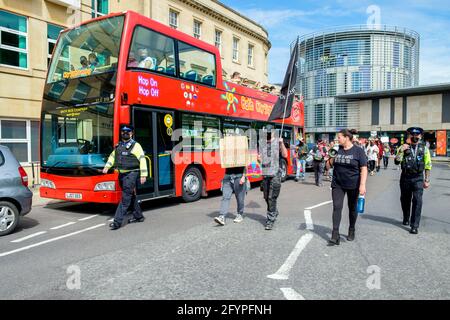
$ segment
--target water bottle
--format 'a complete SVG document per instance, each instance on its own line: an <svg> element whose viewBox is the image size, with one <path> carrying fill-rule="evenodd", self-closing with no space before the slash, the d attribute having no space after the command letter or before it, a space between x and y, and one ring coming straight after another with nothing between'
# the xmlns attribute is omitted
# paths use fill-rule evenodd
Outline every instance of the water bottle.
<svg viewBox="0 0 450 320"><path fill-rule="evenodd" d="M360 194L358 197L357 206L357 212L358 214L362 214L364 213L365 197L365 196Z"/></svg>

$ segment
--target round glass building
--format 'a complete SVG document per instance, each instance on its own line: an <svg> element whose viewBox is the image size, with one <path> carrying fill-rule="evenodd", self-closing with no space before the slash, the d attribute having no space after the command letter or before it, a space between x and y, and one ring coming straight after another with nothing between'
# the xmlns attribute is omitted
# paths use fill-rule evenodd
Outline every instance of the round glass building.
<svg viewBox="0 0 450 320"><path fill-rule="evenodd" d="M342 94L409 87L418 85L419 41L419 34L414 31L396 27L378 25L373 27L361 26L340 27L305 35L299 38L299 53L300 69L298 73L297 86L296 90L303 95L305 107L305 132L310 133L316 133L316 137L323 133L334 133L343 128L349 128L356 127L359 122L359 112L351 106L340 102L334 97Z"/></svg>

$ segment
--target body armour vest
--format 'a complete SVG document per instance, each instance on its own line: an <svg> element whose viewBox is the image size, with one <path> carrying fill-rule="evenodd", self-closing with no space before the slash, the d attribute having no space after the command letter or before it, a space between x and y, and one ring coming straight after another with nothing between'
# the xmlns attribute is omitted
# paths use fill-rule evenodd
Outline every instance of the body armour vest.
<svg viewBox="0 0 450 320"><path fill-rule="evenodd" d="M422 144L418 144L417 149L412 145L410 145L410 148L404 152L404 156L401 165L402 170L407 174L419 174L423 172L425 167L424 156L425 158L425 146Z"/></svg>
<svg viewBox="0 0 450 320"><path fill-rule="evenodd" d="M140 163L138 159L131 152L137 141L132 140L127 143L120 143L116 146L115 155L115 164L118 169L127 170L136 170L140 168Z"/></svg>

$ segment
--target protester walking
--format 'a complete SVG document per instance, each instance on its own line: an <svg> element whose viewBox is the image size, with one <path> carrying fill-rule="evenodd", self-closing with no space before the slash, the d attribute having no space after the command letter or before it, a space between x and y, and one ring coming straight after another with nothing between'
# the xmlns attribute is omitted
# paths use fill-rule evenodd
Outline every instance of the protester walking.
<svg viewBox="0 0 450 320"><path fill-rule="evenodd" d="M369 145L366 150L368 162L369 171L371 176L375 175L376 164L378 160L379 149L378 149L373 138L369 138Z"/></svg>
<svg viewBox="0 0 450 320"><path fill-rule="evenodd" d="M388 143L385 143L383 149L383 162L384 168L386 171L387 167L388 169L389 159L391 155L391 151L389 146Z"/></svg>
<svg viewBox="0 0 450 320"><path fill-rule="evenodd" d="M332 193L333 209L332 219L333 221L333 227L331 239L328 241L332 245L339 245L340 241L340 236L339 229L342 216L344 197L346 193L349 212L349 227L347 240L352 242L355 238L355 226L357 218L357 214L356 210L358 195L365 195L366 191L367 169L367 158L362 149L354 145L352 141L353 135L356 134L356 130L342 129L338 134L339 149L337 153L336 157L328 159L326 166L330 168L333 167Z"/></svg>
<svg viewBox="0 0 450 320"><path fill-rule="evenodd" d="M306 176L306 159L308 155L309 149L303 138L300 138L299 141L298 145L296 147L296 174L295 181L299 181L299 179L305 180Z"/></svg>
<svg viewBox="0 0 450 320"><path fill-rule="evenodd" d="M315 184L320 187L323 186L322 179L324 169L324 165L325 157L327 153L326 147L321 139L318 139L316 146L314 146L310 152L313 156L313 165L315 176Z"/></svg>
<svg viewBox="0 0 450 320"><path fill-rule="evenodd" d="M262 174L263 178L262 185L262 189L267 206L267 216L265 230L272 230L277 217L279 214L277 207L277 200L281 190L281 164L282 158L287 159L288 153L282 138L279 138L273 126L269 124L265 128L260 134L258 159L261 163Z"/></svg>

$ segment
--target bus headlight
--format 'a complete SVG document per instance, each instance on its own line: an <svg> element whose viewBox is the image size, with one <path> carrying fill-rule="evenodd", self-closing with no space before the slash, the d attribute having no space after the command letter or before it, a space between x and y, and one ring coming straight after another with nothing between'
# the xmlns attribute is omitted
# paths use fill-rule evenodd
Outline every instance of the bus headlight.
<svg viewBox="0 0 450 320"><path fill-rule="evenodd" d="M94 191L115 191L115 182L113 181L109 181L105 182L97 183L94 189Z"/></svg>
<svg viewBox="0 0 450 320"><path fill-rule="evenodd" d="M54 183L50 180L46 179L41 179L41 187L51 188L52 189L56 189L56 187Z"/></svg>

